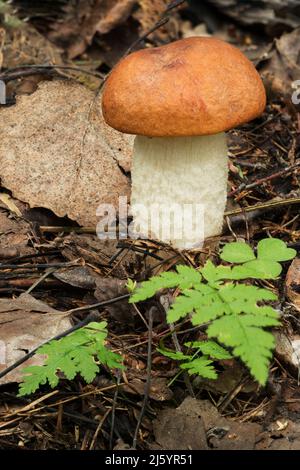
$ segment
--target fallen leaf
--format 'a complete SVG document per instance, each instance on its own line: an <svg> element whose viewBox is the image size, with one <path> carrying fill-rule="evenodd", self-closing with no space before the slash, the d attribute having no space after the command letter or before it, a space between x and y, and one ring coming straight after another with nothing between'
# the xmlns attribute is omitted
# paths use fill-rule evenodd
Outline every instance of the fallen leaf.
<svg viewBox="0 0 300 470"><path fill-rule="evenodd" d="M270 88L273 93L284 95L291 103L291 97L294 92L293 83L300 78L300 50L299 46L300 42L300 27L289 33L283 34L279 39L275 39L273 50L269 53L270 59L266 61L264 65L261 69L261 73L266 85Z"/></svg>
<svg viewBox="0 0 300 470"><path fill-rule="evenodd" d="M300 427L299 422L296 421L294 422L288 419L282 417L282 419L270 424L267 431L260 436L255 449L258 450L274 450L278 451L283 450L300 450Z"/></svg>
<svg viewBox="0 0 300 470"><path fill-rule="evenodd" d="M108 127L102 118L99 98L95 99L94 94L83 86L69 81L43 82L33 95L19 97L15 106L0 110L2 126L0 132L0 176L3 186L11 190L17 198L28 203L32 207L46 207L62 218L65 214L82 225L93 226L97 225L96 208L102 203L118 206L118 196L130 196L130 183L121 168L129 169L132 149L133 136L123 135Z"/></svg>
<svg viewBox="0 0 300 470"><path fill-rule="evenodd" d="M54 272L53 275L54 277L63 282L74 287L85 289L91 289L95 288L96 284L96 280L99 276L90 268L87 266L80 266L76 267L69 267L60 269Z"/></svg>
<svg viewBox="0 0 300 470"><path fill-rule="evenodd" d="M96 0L87 4L86 0L80 0L75 3L69 2L64 8L64 15L56 22L51 24L48 38L57 44L67 49L69 58L73 58L83 53L91 43L95 34L98 32L101 34L106 34L111 31L114 27L125 22L130 14L133 6L136 0Z"/></svg>
<svg viewBox="0 0 300 470"><path fill-rule="evenodd" d="M262 25L269 34L278 33L278 29L285 29L287 26L295 28L299 23L299 15L297 15L297 9L298 3L293 0L265 0L253 2L253 0L206 0L206 3L213 5L215 9L219 9L224 14L235 20L239 23L245 25ZM193 6L200 8L200 3L196 0L189 0Z"/></svg>
<svg viewBox="0 0 300 470"><path fill-rule="evenodd" d="M105 277L96 279L96 289L94 294L97 300L97 301L101 302L115 298L129 293L126 287L127 281L111 277L103 278ZM128 303L128 299L125 299L109 306L105 307L111 316L116 320L120 322L127 323L133 323L136 313L134 309L133 305Z"/></svg>
<svg viewBox="0 0 300 470"><path fill-rule="evenodd" d="M300 258L295 258L291 264L288 270L286 278L286 292L288 300L292 303L295 308L300 312Z"/></svg>
<svg viewBox="0 0 300 470"><path fill-rule="evenodd" d="M96 35L97 53L97 58L101 57L107 65L111 66L121 57L128 47L147 31L155 25L165 11L171 0L97 0L89 1L83 0L71 1L60 4L55 7L47 4L40 6L28 5L21 0L12 0L22 18L27 18L52 42L67 51L68 58L72 59L84 53L91 44ZM175 38L177 30L173 23L169 23L152 34L150 38L160 41L168 41Z"/></svg>
<svg viewBox="0 0 300 470"><path fill-rule="evenodd" d="M0 193L0 199L10 211L20 217L22 214L18 207L15 204L12 198L6 193Z"/></svg>
<svg viewBox="0 0 300 470"><path fill-rule="evenodd" d="M168 408L161 411L153 424L155 438L157 443L161 449L168 450L208 450L208 447L203 419L196 408L197 400L191 399L187 399L177 408Z"/></svg>
<svg viewBox="0 0 300 470"><path fill-rule="evenodd" d="M153 377L150 384L149 397L154 400L159 402L171 400L173 396L172 390L168 387L168 379L161 377ZM138 394L143 396L145 393L145 385L146 385L145 381L138 378L134 378L128 381L130 382L121 386L122 390L125 392L133 394Z"/></svg>
<svg viewBox="0 0 300 470"><path fill-rule="evenodd" d="M253 450L255 446L256 438L261 429L258 424L250 423L239 423L223 417L219 413L217 409L207 400L198 400L188 396L177 409L170 408L162 411L154 422L154 432L157 443L164 449L183 449L202 450L210 448L220 450Z"/></svg>
<svg viewBox="0 0 300 470"><path fill-rule="evenodd" d="M287 333L283 331L274 332L276 341L275 354L279 360L283 362L294 375L298 375L300 368L300 336Z"/></svg>
<svg viewBox="0 0 300 470"><path fill-rule="evenodd" d="M28 294L25 293L20 295L17 299L0 299L0 371L4 370L26 354L48 340L67 329L71 327L71 322L66 314L58 311ZM22 368L29 365L41 365L44 359L40 356L34 356L9 373L0 380L0 385L13 382L20 382L22 378Z"/></svg>
<svg viewBox="0 0 300 470"><path fill-rule="evenodd" d="M17 219L10 217L7 211L0 208L0 257L7 258L32 254L36 251L29 245L30 233L30 226L27 222L20 218Z"/></svg>

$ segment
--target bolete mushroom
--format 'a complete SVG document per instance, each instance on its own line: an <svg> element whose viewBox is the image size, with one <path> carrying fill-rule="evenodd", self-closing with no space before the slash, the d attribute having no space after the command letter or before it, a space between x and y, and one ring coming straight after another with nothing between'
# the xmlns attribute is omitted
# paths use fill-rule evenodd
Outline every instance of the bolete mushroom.
<svg viewBox="0 0 300 470"><path fill-rule="evenodd" d="M137 51L124 58L113 70L105 85L102 102L104 119L112 127L122 132L137 135L134 146L131 202L135 222L141 233L170 243L181 249L194 247L202 242L200 233L183 233L181 237L176 236L176 213L171 223L171 234L165 233L169 221L165 220L162 208L182 208L187 205L193 208L202 204L204 209L204 238L221 233L226 200L228 168L226 131L255 118L263 112L266 104L266 93L260 77L254 66L239 49L216 38L193 37L174 42L165 46ZM151 229L149 233L149 214L152 214ZM149 211L140 211L141 204ZM194 219L190 228L195 229Z"/></svg>

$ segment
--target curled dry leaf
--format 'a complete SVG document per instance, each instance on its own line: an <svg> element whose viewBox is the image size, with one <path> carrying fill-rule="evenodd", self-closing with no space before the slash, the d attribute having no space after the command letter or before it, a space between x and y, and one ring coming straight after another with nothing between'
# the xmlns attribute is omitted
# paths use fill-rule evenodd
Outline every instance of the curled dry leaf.
<svg viewBox="0 0 300 470"><path fill-rule="evenodd" d="M24 293L18 299L0 299L0 371L5 369L29 352L48 340L67 329L71 327L71 322L65 314L54 309L28 294ZM42 356L34 356L12 371L0 380L0 385L8 383L21 381L22 373L22 368L29 365L40 365L44 362Z"/></svg>
<svg viewBox="0 0 300 470"><path fill-rule="evenodd" d="M96 211L99 204L111 204L117 207L119 196L130 196L130 182L123 170L128 171L131 157L133 137L120 134L106 125L102 117L99 98L83 86L72 82L54 81L42 83L33 95L20 97L15 106L1 110L0 147L0 176L3 186L12 191L15 197L30 204L31 207L46 207L59 216L67 216L84 226L95 226L97 222Z"/></svg>

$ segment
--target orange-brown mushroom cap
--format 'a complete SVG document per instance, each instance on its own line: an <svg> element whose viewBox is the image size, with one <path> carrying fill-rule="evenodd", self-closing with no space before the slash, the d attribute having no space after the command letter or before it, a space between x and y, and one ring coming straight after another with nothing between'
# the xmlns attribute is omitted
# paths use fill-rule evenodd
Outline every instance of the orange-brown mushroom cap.
<svg viewBox="0 0 300 470"><path fill-rule="evenodd" d="M103 93L102 104L104 118L110 126L122 132L147 136L188 136L216 134L228 130L253 119L262 113L266 104L266 94L261 78L253 65L239 49L216 38L200 37L193 37L174 42L165 46L137 51L126 57L114 68L105 85Z"/></svg>

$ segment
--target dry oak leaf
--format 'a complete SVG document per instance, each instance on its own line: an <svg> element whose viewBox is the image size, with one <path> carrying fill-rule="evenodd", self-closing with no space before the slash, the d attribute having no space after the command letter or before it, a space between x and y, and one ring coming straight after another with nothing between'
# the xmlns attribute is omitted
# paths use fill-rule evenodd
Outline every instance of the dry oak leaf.
<svg viewBox="0 0 300 470"><path fill-rule="evenodd" d="M69 315L58 311L28 294L25 293L20 295L17 299L0 299L0 371L4 370L21 358L27 353L58 334L70 328L71 324L69 319ZM34 356L9 373L0 380L0 385L8 383L21 381L23 367L30 365L41 365L43 362L43 356Z"/></svg>
<svg viewBox="0 0 300 470"><path fill-rule="evenodd" d="M97 223L96 210L100 204L111 204L118 207L118 196L130 196L130 180L123 172L129 171L132 151L133 137L121 134L106 125L101 114L100 97L96 98L94 94L83 86L71 81L58 81L43 82L35 93L29 96L19 97L15 106L1 110L0 145L0 177L3 186L12 191L15 197L27 203L32 207L43 207L51 210L58 216L66 216L82 225L94 227Z"/></svg>

